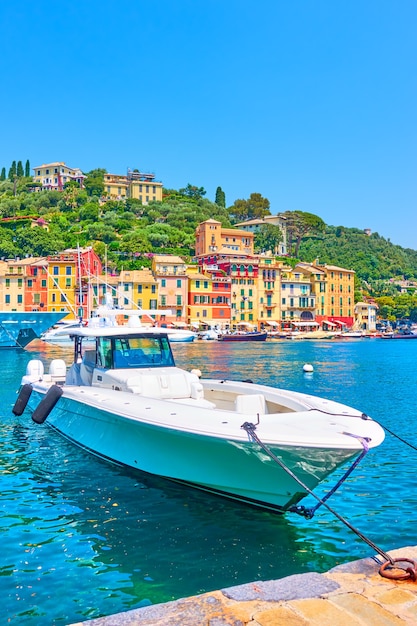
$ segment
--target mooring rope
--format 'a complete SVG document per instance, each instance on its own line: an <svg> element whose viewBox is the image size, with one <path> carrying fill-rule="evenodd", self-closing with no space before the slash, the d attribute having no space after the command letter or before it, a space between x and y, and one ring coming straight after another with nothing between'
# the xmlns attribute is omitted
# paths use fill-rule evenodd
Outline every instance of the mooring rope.
<svg viewBox="0 0 417 626"><path fill-rule="evenodd" d="M368 545L393 566L396 561L380 548L347 520L325 502L326 496L322 499L317 495L294 474L290 468L289 468L260 440L255 431L256 427L253 423L245 422L241 427L247 432L250 439L254 441L289 475L310 495L314 497L318 501L319 505L322 505ZM304 516L309 519L313 516L308 513L309 510L304 507L291 507L289 510ZM332 491L333 492L341 485L337 485ZM317 507L312 511L313 515Z"/></svg>

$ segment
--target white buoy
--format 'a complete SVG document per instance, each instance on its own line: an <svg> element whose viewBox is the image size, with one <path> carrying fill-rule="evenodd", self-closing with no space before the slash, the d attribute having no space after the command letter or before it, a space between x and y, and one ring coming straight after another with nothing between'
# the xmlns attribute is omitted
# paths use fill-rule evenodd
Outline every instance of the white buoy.
<svg viewBox="0 0 417 626"><path fill-rule="evenodd" d="M313 372L313 366L310 364L304 364L303 369L304 372Z"/></svg>

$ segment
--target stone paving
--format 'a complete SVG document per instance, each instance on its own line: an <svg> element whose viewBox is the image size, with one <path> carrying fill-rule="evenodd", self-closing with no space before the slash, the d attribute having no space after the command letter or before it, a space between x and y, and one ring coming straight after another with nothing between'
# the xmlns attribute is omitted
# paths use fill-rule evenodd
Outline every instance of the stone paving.
<svg viewBox="0 0 417 626"><path fill-rule="evenodd" d="M410 580L394 581L380 576L379 568L383 561L379 557L364 559L336 567L324 574L310 573L295 575L278 580L255 582L162 604L149 606L115 615L82 622L83 626L305 626L415 626L417 622L417 583ZM417 562L417 546L394 550L388 553L393 559L404 558ZM409 563L399 564L405 568Z"/></svg>

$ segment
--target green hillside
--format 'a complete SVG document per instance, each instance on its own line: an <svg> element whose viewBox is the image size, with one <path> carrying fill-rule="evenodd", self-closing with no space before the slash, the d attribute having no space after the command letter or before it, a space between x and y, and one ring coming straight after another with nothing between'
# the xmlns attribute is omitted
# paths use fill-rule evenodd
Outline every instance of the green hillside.
<svg viewBox="0 0 417 626"><path fill-rule="evenodd" d="M32 179L26 176L15 177L13 182L4 176L0 183L0 258L49 255L69 247L91 245L102 258L106 256L109 266L115 269L134 269L150 265L152 253L179 254L189 261L193 258L196 225L210 218L218 219L225 228L245 220L270 214L269 202L259 194L252 194L248 200L237 200L226 209L225 196L220 187L216 191L216 203L207 199L203 188L190 185L180 190L164 190L164 200L144 205L138 200L100 202L97 195L103 170L98 170L88 173L91 184L80 190L76 184L68 184L63 191L35 191ZM332 264L355 270L357 277L357 286L363 293L373 296L397 296L400 290L399 281L417 281L417 252L393 244L376 233L369 236L359 229L327 225L317 216L299 212L286 212L288 223L293 222L292 256L302 261ZM273 248L280 239L279 228L268 226L254 238L257 253ZM33 228L34 222L41 217L49 228Z"/></svg>

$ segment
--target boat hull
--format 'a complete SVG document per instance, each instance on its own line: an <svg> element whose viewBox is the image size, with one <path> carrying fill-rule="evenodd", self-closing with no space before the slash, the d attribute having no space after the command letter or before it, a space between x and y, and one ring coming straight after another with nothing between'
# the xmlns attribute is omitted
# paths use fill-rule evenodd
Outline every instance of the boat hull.
<svg viewBox="0 0 417 626"><path fill-rule="evenodd" d="M257 444L240 435L239 439L216 437L162 425L168 423L173 407L167 408L163 402L120 393L120 414L114 414L94 405L94 401L82 402L64 388L64 394L47 419L46 423L77 445L101 458L139 470L263 508L283 512L306 496L306 491ZM311 490L339 466L358 454L358 449L325 449L313 447L271 445L269 449ZM138 419L137 413L153 413L159 410L162 416L157 423ZM136 416L123 415L124 406L134 401ZM34 391L30 404L32 411L44 396Z"/></svg>
<svg viewBox="0 0 417 626"><path fill-rule="evenodd" d="M0 311L0 348L6 348L15 347L23 348L27 346L32 340L40 337L42 333L55 324L68 314L65 312L45 312L41 311L31 312L18 312Z"/></svg>
<svg viewBox="0 0 417 626"><path fill-rule="evenodd" d="M232 342L238 342L257 341L255 342L264 341L267 339L267 332L263 333L254 333L232 334L228 334L220 336L219 340L223 341Z"/></svg>

